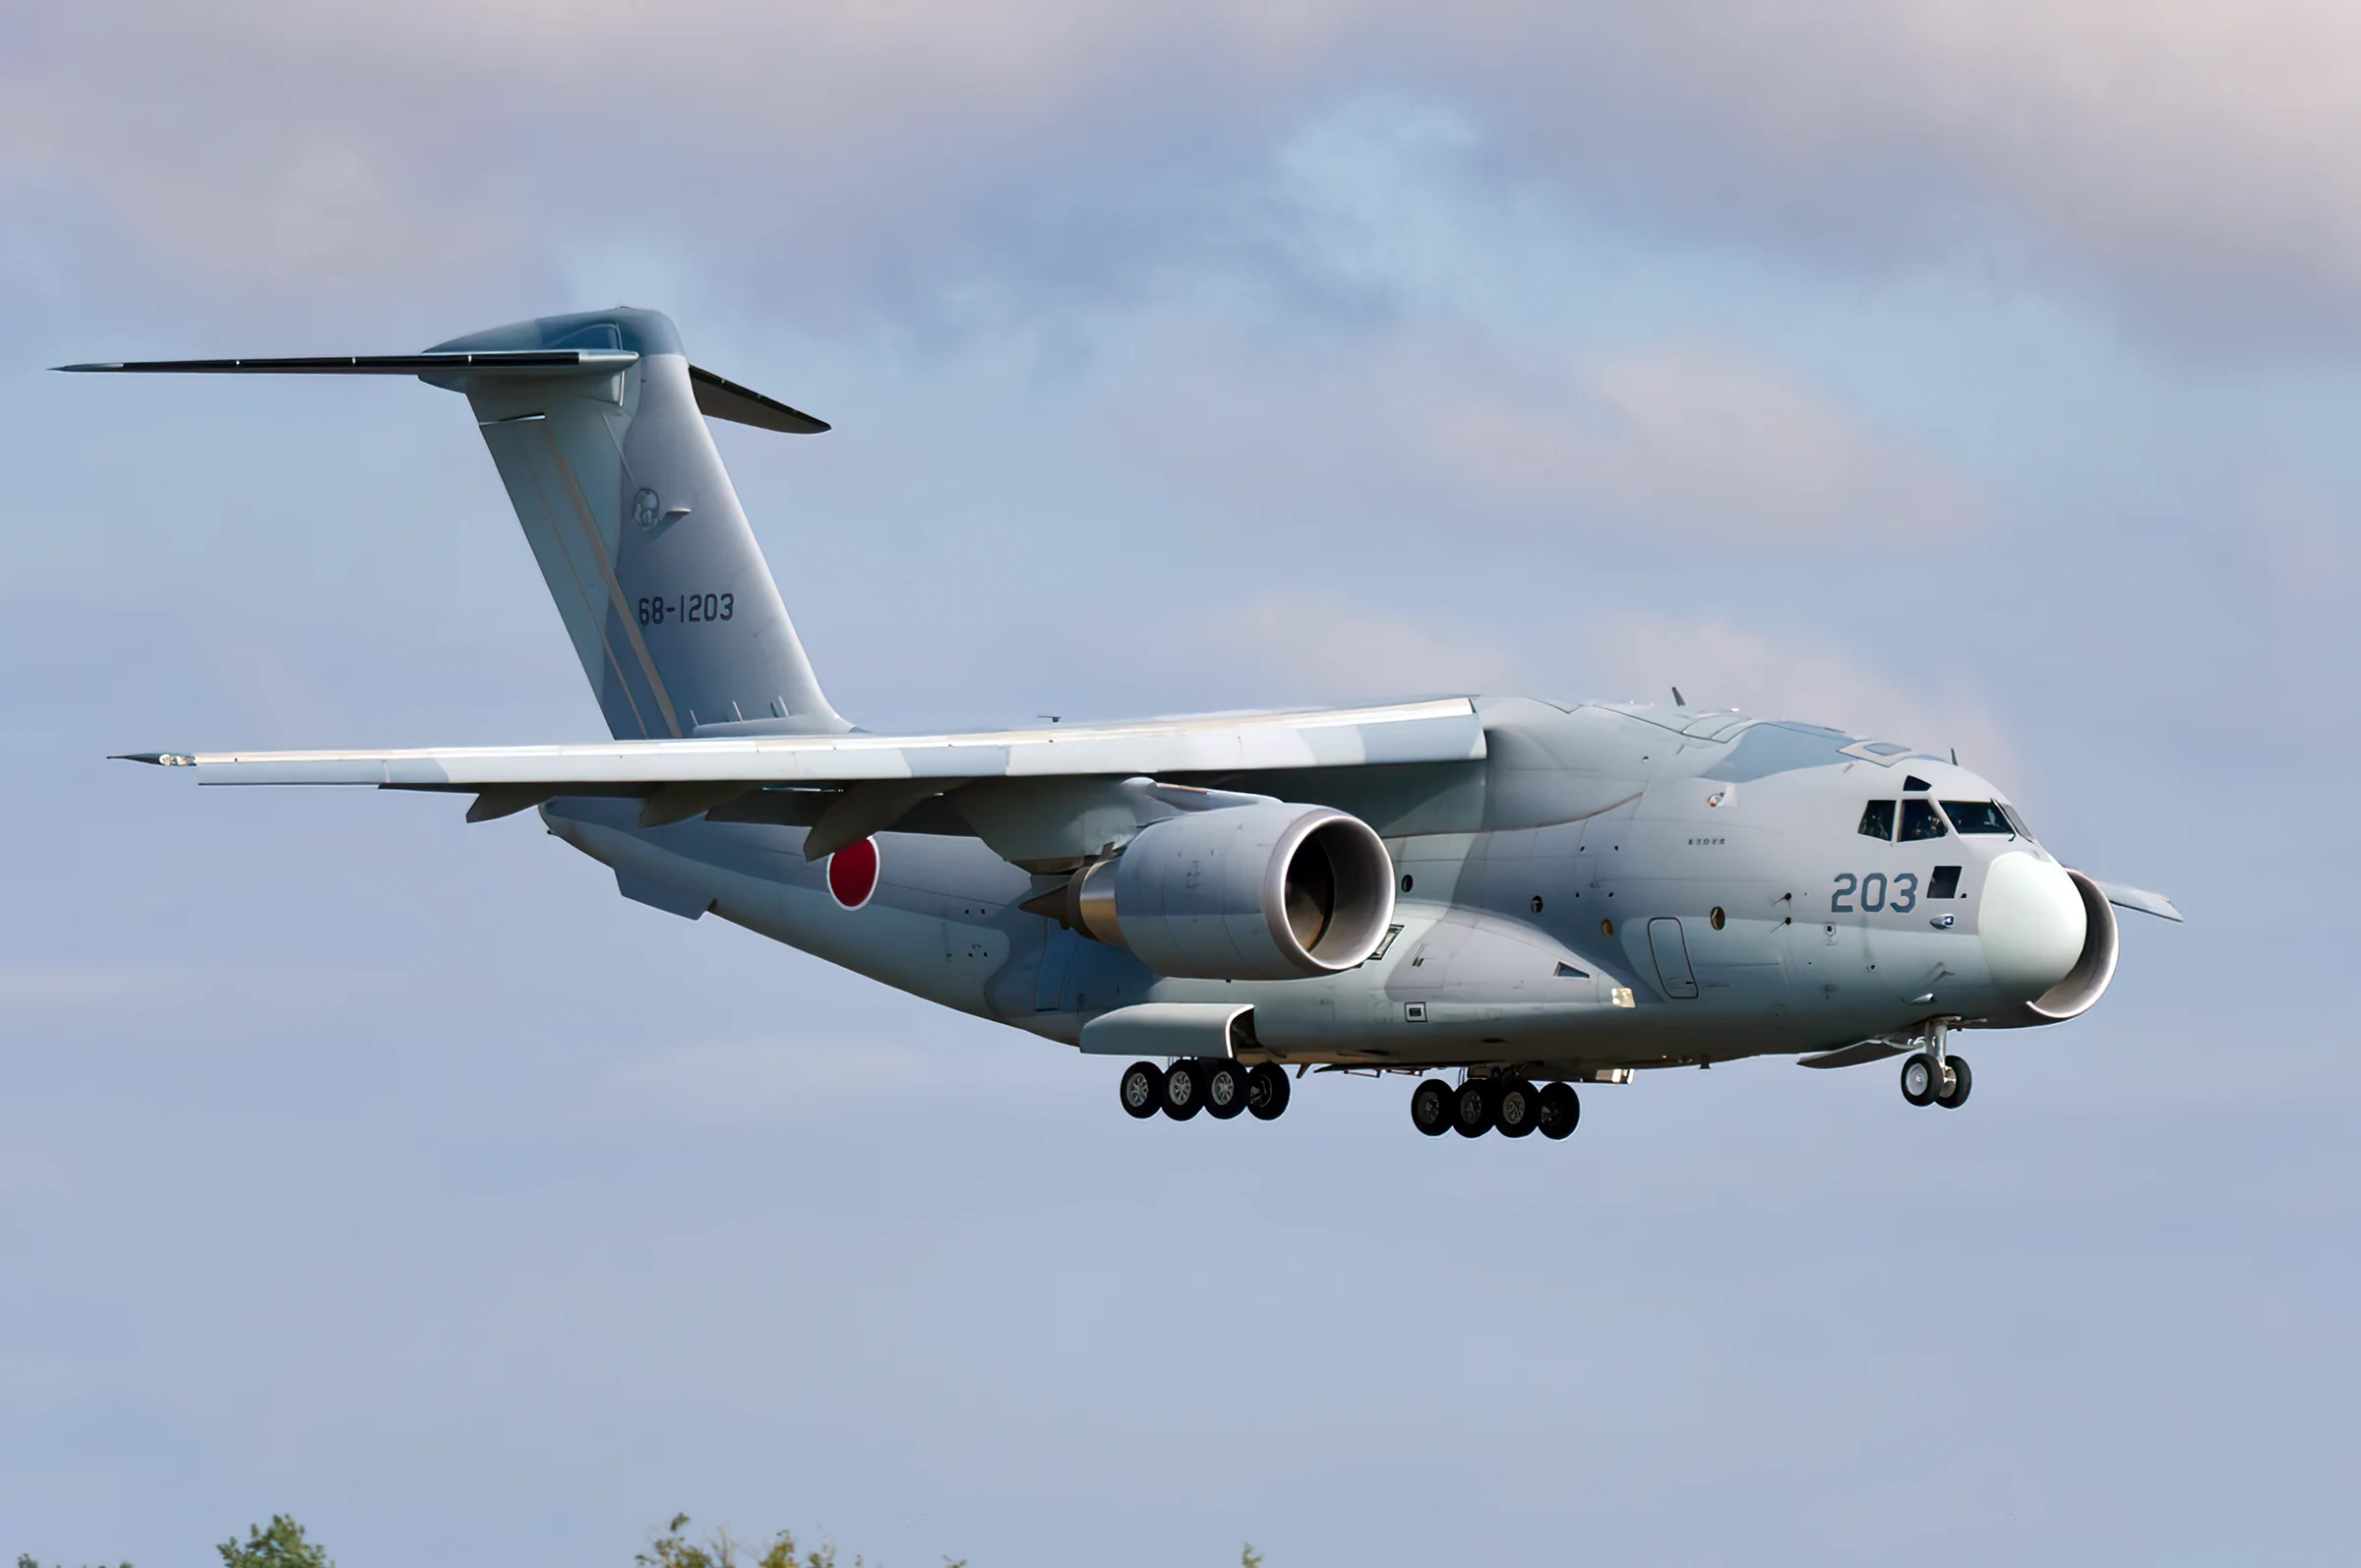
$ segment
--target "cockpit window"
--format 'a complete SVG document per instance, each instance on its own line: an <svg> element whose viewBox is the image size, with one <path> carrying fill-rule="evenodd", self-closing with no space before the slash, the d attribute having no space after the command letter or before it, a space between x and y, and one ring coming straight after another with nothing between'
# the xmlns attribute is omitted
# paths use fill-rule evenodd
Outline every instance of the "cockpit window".
<svg viewBox="0 0 2361 1568"><path fill-rule="evenodd" d="M1907 842L1938 838L1946 835L1947 829L1933 803L1925 798L1913 798L1903 801L1901 840Z"/></svg>
<svg viewBox="0 0 2361 1568"><path fill-rule="evenodd" d="M2006 803L1997 803L2019 836L2032 842L2037 842L2020 814L2011 806Z"/></svg>
<svg viewBox="0 0 2361 1568"><path fill-rule="evenodd" d="M1990 834L2015 834L2017 830L1997 804L1989 801L1962 801L1946 800L1941 804L1957 830L1964 835Z"/></svg>
<svg viewBox="0 0 2361 1568"><path fill-rule="evenodd" d="M1892 841L1895 821L1896 803L1892 801L1870 801L1866 806L1857 829L1861 835L1887 841Z"/></svg>

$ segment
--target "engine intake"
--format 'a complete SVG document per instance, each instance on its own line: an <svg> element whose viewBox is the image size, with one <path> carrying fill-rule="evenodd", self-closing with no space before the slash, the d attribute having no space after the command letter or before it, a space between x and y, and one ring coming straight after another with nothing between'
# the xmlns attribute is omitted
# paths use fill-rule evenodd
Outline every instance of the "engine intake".
<svg viewBox="0 0 2361 1568"><path fill-rule="evenodd" d="M1363 962L1382 935L1394 910L1393 865L1381 839L1365 822L1332 808L1273 802L1222 808L1159 820L1144 828L1119 855L1078 871L1066 891L1067 922L1094 939L1129 948L1146 966L1167 977L1246 980L1297 979L1340 972Z"/></svg>

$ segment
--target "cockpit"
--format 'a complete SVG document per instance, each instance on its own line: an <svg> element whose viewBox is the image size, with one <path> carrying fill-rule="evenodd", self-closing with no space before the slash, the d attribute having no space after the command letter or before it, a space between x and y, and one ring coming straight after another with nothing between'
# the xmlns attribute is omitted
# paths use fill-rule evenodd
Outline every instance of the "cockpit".
<svg viewBox="0 0 2361 1568"><path fill-rule="evenodd" d="M1962 835L2004 835L2035 841L2012 806L1995 800L1943 800L1940 805L1925 796L1907 796L1900 800L1872 800L1867 803L1858 823L1858 834L1885 841L1907 843L1941 838L1954 831Z"/></svg>

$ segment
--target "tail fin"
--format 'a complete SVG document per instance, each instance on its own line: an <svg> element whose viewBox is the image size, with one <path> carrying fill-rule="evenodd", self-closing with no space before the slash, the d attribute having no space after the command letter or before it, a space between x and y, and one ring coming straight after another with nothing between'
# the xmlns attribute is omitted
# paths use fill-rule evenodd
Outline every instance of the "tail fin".
<svg viewBox="0 0 2361 1568"><path fill-rule="evenodd" d="M467 396L614 737L683 737L705 725L768 720L803 731L847 728L823 695L699 410L781 429L825 430L824 424L689 366L672 323L659 313L620 310L522 323L440 344L435 352L570 349L636 352L635 364L615 375L464 374L454 380Z"/></svg>
<svg viewBox="0 0 2361 1568"><path fill-rule="evenodd" d="M825 423L687 363L672 322L657 312L619 310L546 318L475 333L409 356L142 362L61 367L76 370L412 375L466 395L614 737L668 739L719 724L814 733L848 729L821 693L701 414L796 434L825 431Z"/></svg>

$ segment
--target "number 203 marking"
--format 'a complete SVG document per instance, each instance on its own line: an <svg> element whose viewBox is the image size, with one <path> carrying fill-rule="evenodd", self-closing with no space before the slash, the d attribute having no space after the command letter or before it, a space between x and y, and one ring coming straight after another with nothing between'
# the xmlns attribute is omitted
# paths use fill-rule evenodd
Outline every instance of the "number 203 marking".
<svg viewBox="0 0 2361 1568"><path fill-rule="evenodd" d="M1889 878L1883 874L1869 874L1859 876L1847 873L1836 874L1831 906L1833 913L1853 913L1856 908L1848 899L1858 896L1858 912L1873 913L1884 911L1905 914L1914 909L1917 902L1918 878L1915 874L1904 873L1892 877L1889 897Z"/></svg>

